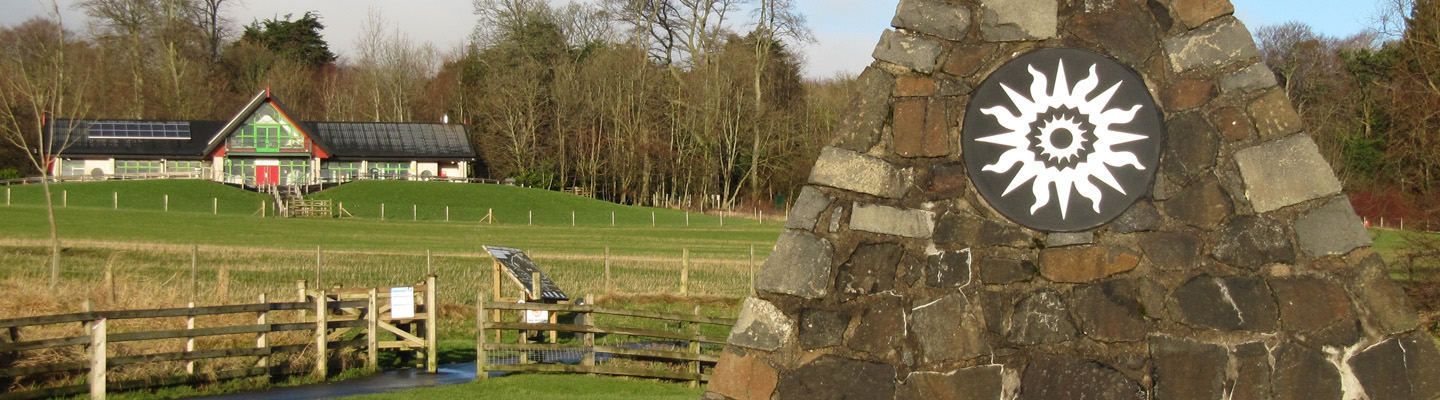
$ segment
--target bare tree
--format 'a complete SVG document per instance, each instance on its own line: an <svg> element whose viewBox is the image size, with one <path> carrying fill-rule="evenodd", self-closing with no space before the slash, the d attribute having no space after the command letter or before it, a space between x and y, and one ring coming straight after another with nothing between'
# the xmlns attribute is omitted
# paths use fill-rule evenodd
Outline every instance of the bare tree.
<svg viewBox="0 0 1440 400"><path fill-rule="evenodd" d="M132 78L132 102L129 112L131 118L144 118L145 98L143 94L145 87L145 61L142 57L143 41L143 34L157 16L159 8L158 0L81 0L75 6L116 34L124 37L128 44L129 60Z"/></svg>
<svg viewBox="0 0 1440 400"><path fill-rule="evenodd" d="M67 38L57 4L52 1L51 20L32 20L16 30L17 40L7 41L0 63L0 109L6 110L0 132L7 143L24 150L32 167L39 171L50 234L50 287L57 287L60 264L60 244L50 186L51 168L74 140L78 123L58 123L50 119L58 116L79 119L88 112L84 91L86 76L76 76L72 71ZM47 124L53 127L50 135L45 134Z"/></svg>

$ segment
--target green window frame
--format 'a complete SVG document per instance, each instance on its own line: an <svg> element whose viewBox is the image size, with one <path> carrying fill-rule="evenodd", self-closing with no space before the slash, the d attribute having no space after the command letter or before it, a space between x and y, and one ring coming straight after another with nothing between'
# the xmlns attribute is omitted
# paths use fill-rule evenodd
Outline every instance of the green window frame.
<svg viewBox="0 0 1440 400"><path fill-rule="evenodd" d="M226 158L224 162L224 181L231 183L253 185L255 181L255 162L251 159L234 159Z"/></svg>
<svg viewBox="0 0 1440 400"><path fill-rule="evenodd" d="M157 174L161 173L161 162L156 160L115 160L115 173L118 175L130 175L153 174Z"/></svg>
<svg viewBox="0 0 1440 400"><path fill-rule="evenodd" d="M407 161L405 162L369 162L369 172L372 179L407 179L411 173L411 163Z"/></svg>
<svg viewBox="0 0 1440 400"><path fill-rule="evenodd" d="M285 159L280 161L279 171L280 175L281 183L286 185L297 184L309 184L310 160L306 159Z"/></svg>
<svg viewBox="0 0 1440 400"><path fill-rule="evenodd" d="M195 172L202 171L205 167L203 161L185 160L167 160L166 163L165 170L170 173Z"/></svg>
<svg viewBox="0 0 1440 400"><path fill-rule="evenodd" d="M64 159L61 163L61 170L60 172L61 176L82 176L86 175L86 169L85 160L69 159Z"/></svg>
<svg viewBox="0 0 1440 400"><path fill-rule="evenodd" d="M358 180L361 170L361 162L355 161L327 161L322 163L322 169L321 174L324 179L331 182Z"/></svg>

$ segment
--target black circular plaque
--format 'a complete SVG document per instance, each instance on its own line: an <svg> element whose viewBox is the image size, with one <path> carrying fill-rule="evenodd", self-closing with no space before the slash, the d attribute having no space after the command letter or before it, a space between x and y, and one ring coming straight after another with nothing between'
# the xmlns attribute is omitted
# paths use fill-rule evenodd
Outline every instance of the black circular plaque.
<svg viewBox="0 0 1440 400"><path fill-rule="evenodd" d="M1072 48L1054 48L1034 51L1015 58L995 71L974 91L966 111L961 143L970 179L987 202L1006 217L1028 228L1053 232L1070 232L1090 229L1114 219L1148 191L1157 168L1164 135L1163 117L1142 79L1133 70L1104 55Z"/></svg>

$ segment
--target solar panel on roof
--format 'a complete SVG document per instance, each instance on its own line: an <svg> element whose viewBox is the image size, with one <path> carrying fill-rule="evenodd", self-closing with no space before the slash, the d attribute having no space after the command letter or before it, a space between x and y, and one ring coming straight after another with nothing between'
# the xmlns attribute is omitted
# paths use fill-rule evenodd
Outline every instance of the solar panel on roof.
<svg viewBox="0 0 1440 400"><path fill-rule="evenodd" d="M92 139L190 139L190 123L186 121L90 121L86 129L88 137Z"/></svg>

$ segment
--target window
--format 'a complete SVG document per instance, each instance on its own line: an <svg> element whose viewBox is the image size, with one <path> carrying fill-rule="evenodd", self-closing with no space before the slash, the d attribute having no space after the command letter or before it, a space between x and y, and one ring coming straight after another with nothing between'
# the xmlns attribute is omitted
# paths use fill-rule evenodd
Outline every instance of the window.
<svg viewBox="0 0 1440 400"><path fill-rule="evenodd" d="M255 181L255 169L254 160L250 159L232 159L226 158L224 164L225 182L231 183L253 185Z"/></svg>
<svg viewBox="0 0 1440 400"><path fill-rule="evenodd" d="M280 184L291 185L301 185L309 183L308 176L310 172L309 159L287 159L280 161L279 171L281 180Z"/></svg>
<svg viewBox="0 0 1440 400"><path fill-rule="evenodd" d="M204 169L204 165L202 161L172 161L166 161L166 171L172 173L189 173L202 171Z"/></svg>
<svg viewBox="0 0 1440 400"><path fill-rule="evenodd" d="M351 161L331 162L327 161L322 163L322 176L325 180L334 182L355 180L359 178L360 174L361 163L356 161Z"/></svg>
<svg viewBox="0 0 1440 400"><path fill-rule="evenodd" d="M408 179L410 172L410 162L371 162L369 170L370 179Z"/></svg>
<svg viewBox="0 0 1440 400"><path fill-rule="evenodd" d="M246 150L253 149L254 152L281 152L289 150L307 150L305 138L273 106L267 104L260 108L240 127L231 135L229 142L231 149Z"/></svg>
<svg viewBox="0 0 1440 400"><path fill-rule="evenodd" d="M61 164L60 176L82 176L86 174L85 167L85 160L64 159Z"/></svg>
<svg viewBox="0 0 1440 400"><path fill-rule="evenodd" d="M115 160L115 174L120 175L160 174L161 170L161 162L154 160Z"/></svg>

